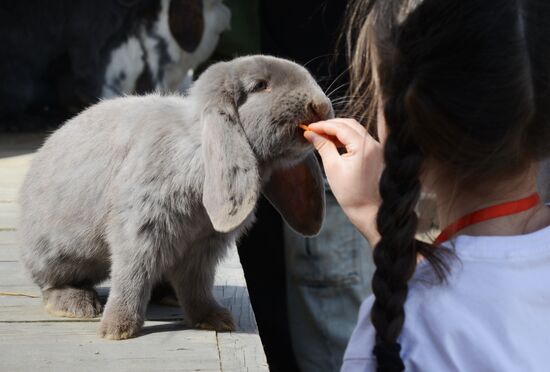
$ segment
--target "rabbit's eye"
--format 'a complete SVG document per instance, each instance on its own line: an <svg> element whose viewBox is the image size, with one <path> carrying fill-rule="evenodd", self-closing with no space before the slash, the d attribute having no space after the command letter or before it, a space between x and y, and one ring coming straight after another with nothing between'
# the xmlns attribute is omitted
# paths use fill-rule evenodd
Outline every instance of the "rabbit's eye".
<svg viewBox="0 0 550 372"><path fill-rule="evenodd" d="M254 85L251 91L253 92L257 92L266 90L268 86L268 82L265 80L258 80Z"/></svg>

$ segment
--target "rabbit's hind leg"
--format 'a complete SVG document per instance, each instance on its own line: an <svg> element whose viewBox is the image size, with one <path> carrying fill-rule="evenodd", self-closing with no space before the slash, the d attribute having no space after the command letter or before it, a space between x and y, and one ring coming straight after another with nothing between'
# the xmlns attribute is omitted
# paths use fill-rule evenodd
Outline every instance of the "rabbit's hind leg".
<svg viewBox="0 0 550 372"><path fill-rule="evenodd" d="M108 277L109 269L109 260L78 259L59 256L50 265L40 273L35 273L35 278L37 279L42 290L42 295L46 310L52 315L75 318L92 318L97 317L101 314L102 308L102 304L96 291L93 286L99 283Z"/></svg>
<svg viewBox="0 0 550 372"><path fill-rule="evenodd" d="M96 317L101 313L102 305L93 286L108 278L110 263L107 247L103 244L95 242L76 247L71 251L60 245L51 245L48 240L42 239L40 243L32 245L33 249L25 253L23 259L34 281L41 289L44 303L47 311L53 315L66 317L81 318L91 318ZM90 255L86 257L74 253L87 250L81 247L93 247L105 254Z"/></svg>
<svg viewBox="0 0 550 372"><path fill-rule="evenodd" d="M99 316L102 310L102 306L97 293L92 287L88 288L81 288L66 286L67 287L52 288L46 289L42 291L43 298L46 310L51 314L57 316L73 318L94 318Z"/></svg>

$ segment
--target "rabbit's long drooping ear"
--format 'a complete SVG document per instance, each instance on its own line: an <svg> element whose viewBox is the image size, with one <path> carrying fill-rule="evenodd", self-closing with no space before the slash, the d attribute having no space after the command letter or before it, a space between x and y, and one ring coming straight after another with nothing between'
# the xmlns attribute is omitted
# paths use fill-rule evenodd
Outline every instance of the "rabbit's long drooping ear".
<svg viewBox="0 0 550 372"><path fill-rule="evenodd" d="M278 170L273 173L269 182L264 188L263 193L270 202L276 208L292 229L303 235L310 236L316 235L320 230L323 222L325 211L325 195L322 174L317 160L313 154L310 154L304 161L290 168Z"/></svg>
<svg viewBox="0 0 550 372"><path fill-rule="evenodd" d="M254 208L260 193L260 181L256 158L242 128L235 104L232 98L227 96L212 101L202 114L202 147L205 175L203 194L203 203L215 230L222 232L227 232L235 228L247 218Z"/></svg>

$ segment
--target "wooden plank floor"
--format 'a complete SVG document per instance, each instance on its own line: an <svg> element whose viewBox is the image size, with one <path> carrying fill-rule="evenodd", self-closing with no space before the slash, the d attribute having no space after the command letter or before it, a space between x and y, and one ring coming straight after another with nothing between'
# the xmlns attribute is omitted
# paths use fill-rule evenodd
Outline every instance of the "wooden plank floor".
<svg viewBox="0 0 550 372"><path fill-rule="evenodd" d="M232 311L238 325L238 332L218 333L211 331L187 329L182 325L183 315L179 308L150 306L142 333L138 338L122 341L110 341L99 338L96 333L100 319L83 320L53 317L44 310L38 289L29 278L19 261L17 237L17 192L33 154L45 137L39 134L0 134L0 371L142 371L268 371L266 360L249 300L243 273L236 250L232 249L223 263L219 266L214 291L218 300ZM97 289L104 298L108 295L108 282Z"/></svg>

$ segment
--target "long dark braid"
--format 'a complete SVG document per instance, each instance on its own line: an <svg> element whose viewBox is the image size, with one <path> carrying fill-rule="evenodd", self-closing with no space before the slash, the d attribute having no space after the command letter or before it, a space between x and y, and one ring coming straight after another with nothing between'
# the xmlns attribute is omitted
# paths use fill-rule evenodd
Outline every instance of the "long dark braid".
<svg viewBox="0 0 550 372"><path fill-rule="evenodd" d="M415 239L418 220L415 209L420 196L421 186L419 179L423 158L419 148L408 138L404 97L407 81L405 73L395 74L395 79L401 87L396 86L394 91L402 93L393 96L386 102L384 110L389 132L384 148L385 168L380 179L380 192L382 203L377 216L377 224L381 239L374 250L374 260L376 267L372 283L375 300L371 313L372 322L377 332L375 351L379 371L400 371L405 369L399 353L400 347L396 340L402 329L405 317L404 306L408 291L408 282L415 271L418 251Z"/></svg>
<svg viewBox="0 0 550 372"><path fill-rule="evenodd" d="M382 202L377 217L377 226L381 239L374 249L373 257L376 268L372 282L372 286L375 299L371 313L371 321L376 330L376 342L373 352L376 357L378 371L391 372L404 370L404 365L400 355L401 347L397 340L402 330L405 319L404 305L408 294L408 283L415 271L419 256L429 261L433 268L437 278L444 280L448 270L447 259L444 252L415 239L418 225L418 217L415 210L421 194L421 186L420 177L424 160L424 155L412 135L410 120L407 115L407 102L415 96L412 71L409 70L410 64L402 53L405 48L400 48L400 39L399 28L381 37L389 37L395 47L386 51L386 58L392 61L390 65L377 67L380 79L384 81L386 100L384 104L384 112L388 133L384 147L384 155L385 167L380 180L379 187Z"/></svg>

